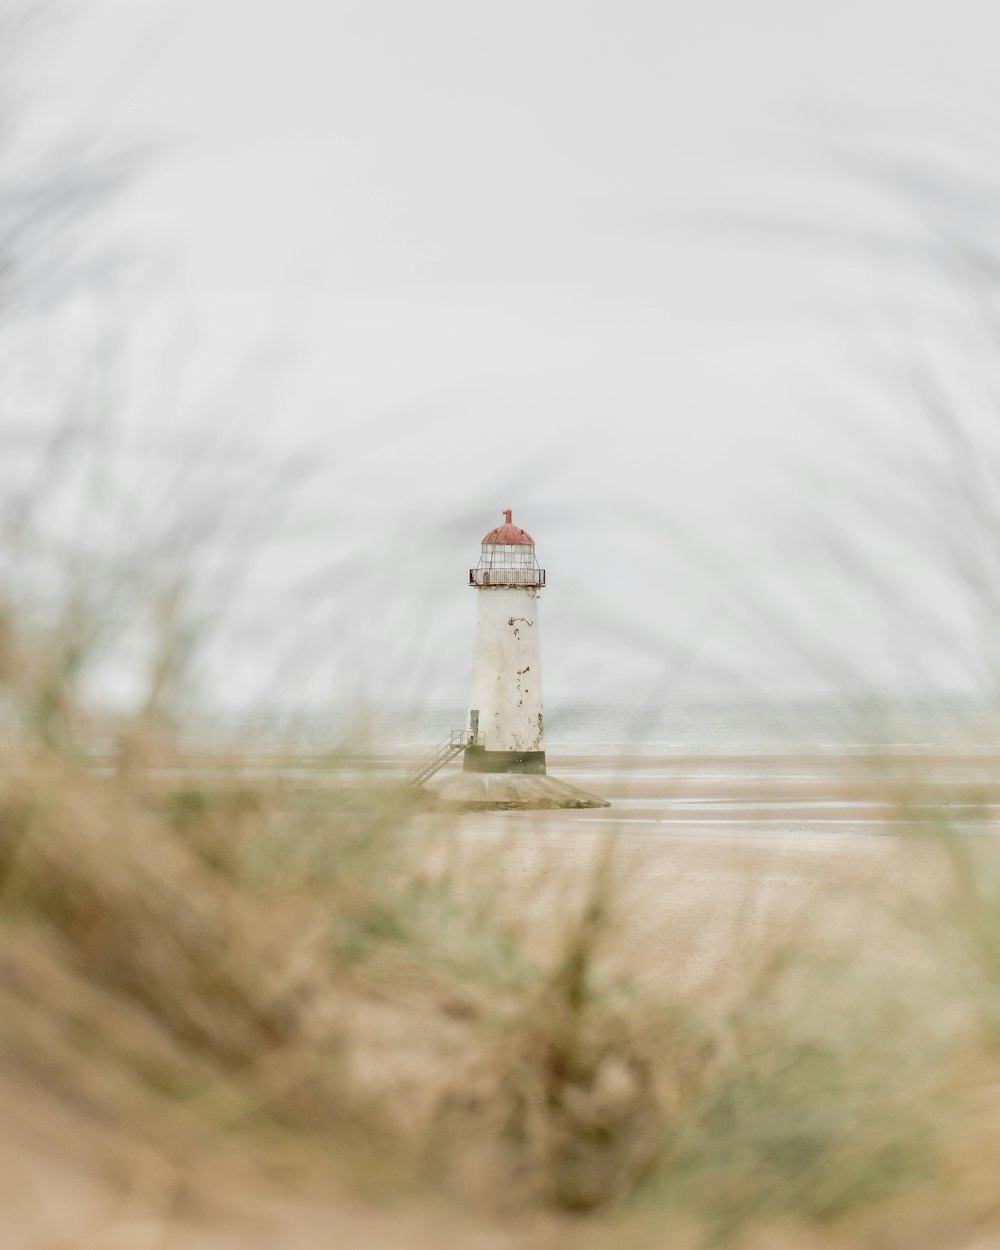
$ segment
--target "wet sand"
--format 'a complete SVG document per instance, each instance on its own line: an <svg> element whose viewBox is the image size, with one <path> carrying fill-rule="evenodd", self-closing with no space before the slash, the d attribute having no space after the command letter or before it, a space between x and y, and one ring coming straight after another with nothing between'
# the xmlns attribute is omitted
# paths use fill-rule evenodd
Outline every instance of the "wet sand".
<svg viewBox="0 0 1000 1250"><path fill-rule="evenodd" d="M1000 804L992 783L992 756L919 750L861 757L852 752L634 757L550 757L549 773L612 801L609 809L420 816L414 826L429 833L445 822L453 848L507 885L512 913L529 914L543 946L558 929L559 914L570 914L603 857L607 856L619 931L615 946L634 978L684 983L737 974L750 947L788 940L831 950L848 945L871 960L920 963L928 957L925 944L906 919L914 901L932 902L945 881L940 840L913 837L915 829L992 836L1000 831Z"/></svg>

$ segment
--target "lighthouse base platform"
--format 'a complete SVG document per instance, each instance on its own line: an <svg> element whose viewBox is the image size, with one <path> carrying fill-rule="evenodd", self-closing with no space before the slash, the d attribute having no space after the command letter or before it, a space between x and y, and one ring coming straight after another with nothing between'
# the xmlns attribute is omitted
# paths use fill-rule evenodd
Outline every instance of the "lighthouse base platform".
<svg viewBox="0 0 1000 1250"><path fill-rule="evenodd" d="M610 803L581 789L544 774L460 772L442 776L427 784L426 788L437 806L451 810L532 810L609 807Z"/></svg>

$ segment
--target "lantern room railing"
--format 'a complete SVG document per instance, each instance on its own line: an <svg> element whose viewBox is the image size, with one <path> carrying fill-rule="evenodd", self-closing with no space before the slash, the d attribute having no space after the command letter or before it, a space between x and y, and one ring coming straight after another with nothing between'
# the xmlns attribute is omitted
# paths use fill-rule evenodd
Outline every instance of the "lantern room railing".
<svg viewBox="0 0 1000 1250"><path fill-rule="evenodd" d="M546 583L546 570L539 568L516 568L504 567L484 568L480 567L469 570L469 585L478 587L507 586L544 587Z"/></svg>

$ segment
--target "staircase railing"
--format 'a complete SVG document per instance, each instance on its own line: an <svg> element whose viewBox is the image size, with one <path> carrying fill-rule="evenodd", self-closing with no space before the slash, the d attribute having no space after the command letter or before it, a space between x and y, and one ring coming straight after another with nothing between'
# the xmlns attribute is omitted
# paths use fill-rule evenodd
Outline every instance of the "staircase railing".
<svg viewBox="0 0 1000 1250"><path fill-rule="evenodd" d="M422 785L469 745L476 745L478 737L467 730L454 731L414 768L407 774L406 785L416 787Z"/></svg>

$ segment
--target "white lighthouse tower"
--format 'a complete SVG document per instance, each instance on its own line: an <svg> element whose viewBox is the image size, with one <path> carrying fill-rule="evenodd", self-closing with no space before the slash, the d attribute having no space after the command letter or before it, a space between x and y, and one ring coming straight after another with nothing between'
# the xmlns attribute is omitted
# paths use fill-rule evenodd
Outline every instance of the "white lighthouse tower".
<svg viewBox="0 0 1000 1250"><path fill-rule="evenodd" d="M546 774L539 635L539 592L546 586L546 570L539 566L532 537L513 522L511 509L505 509L503 524L485 534L477 567L469 569L469 584L476 592L476 620L471 699L467 732L453 735L417 778L428 776L464 746L462 771L437 778L431 787L446 804L470 808L604 807L607 802Z"/></svg>
<svg viewBox="0 0 1000 1250"><path fill-rule="evenodd" d="M545 774L545 763L538 608L538 591L545 586L546 571L538 566L533 538L513 523L511 509L506 509L504 524L490 531L483 539L478 567L469 570L469 583L478 593L468 745L465 752L464 771L485 773Z"/></svg>

